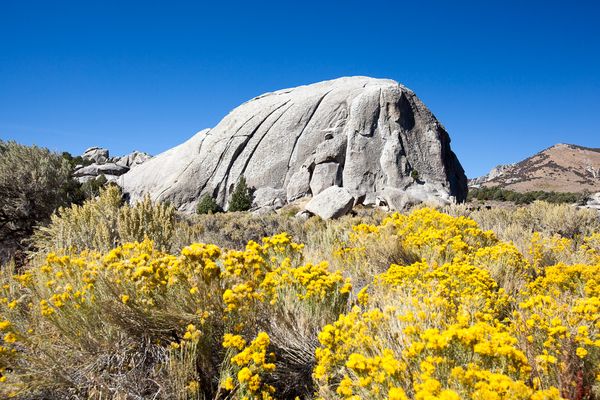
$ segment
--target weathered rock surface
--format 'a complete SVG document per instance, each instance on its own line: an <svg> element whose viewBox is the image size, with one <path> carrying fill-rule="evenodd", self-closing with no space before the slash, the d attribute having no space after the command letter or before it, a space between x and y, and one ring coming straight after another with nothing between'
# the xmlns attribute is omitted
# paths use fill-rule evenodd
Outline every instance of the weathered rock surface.
<svg viewBox="0 0 600 400"><path fill-rule="evenodd" d="M113 160L116 164L127 167L130 169L135 167L145 162L151 158L151 156L145 152L133 151L133 152L123 156L114 158Z"/></svg>
<svg viewBox="0 0 600 400"><path fill-rule="evenodd" d="M120 177L119 183L134 202L148 192L154 200L168 200L182 211L193 212L199 198L207 192L226 209L229 196L240 176L245 176L248 185L257 189L270 188L283 191L288 202L304 196L317 194L334 185L342 186L356 199L371 205L386 188L405 190L418 184L409 176L416 169L425 189L433 196L454 197L460 201L466 197L467 183L462 167L450 147L450 139L443 127L412 91L394 81L364 77L349 77L263 94L243 104L229 113L216 127L198 133L186 142L143 163Z"/></svg>
<svg viewBox="0 0 600 400"><path fill-rule="evenodd" d="M93 180L102 175L106 177L108 181L116 181L117 178L136 166L140 165L152 157L146 153L137 151L120 157L110 157L109 150L98 147L91 147L84 152L81 157L85 160L92 163L84 166L82 165L77 167L73 175L80 183L84 183L88 181Z"/></svg>
<svg viewBox="0 0 600 400"><path fill-rule="evenodd" d="M90 147L82 154L82 158L87 161L90 161L94 163L106 163L109 159L109 151L106 149L98 147Z"/></svg>
<svg viewBox="0 0 600 400"><path fill-rule="evenodd" d="M336 162L326 162L321 164L316 165L313 171L312 178L310 181L310 189L313 196L318 194L327 188L333 186L342 186L342 168L340 164Z"/></svg>
<svg viewBox="0 0 600 400"><path fill-rule="evenodd" d="M74 176L78 177L85 176L97 176L101 174L110 175L121 175L129 171L129 168L115 163L106 163L102 164L92 164L78 169L74 172Z"/></svg>
<svg viewBox="0 0 600 400"><path fill-rule="evenodd" d="M590 195L584 207L587 208L594 209L600 212L600 192Z"/></svg>
<svg viewBox="0 0 600 400"><path fill-rule="evenodd" d="M388 187L383 190L380 199L383 199L383 205L390 209L397 210L402 210L421 203L426 203L427 205L440 207L451 203L451 199L446 195L437 193L426 185L420 186L412 186L403 190L401 189Z"/></svg>
<svg viewBox="0 0 600 400"><path fill-rule="evenodd" d="M314 196L305 206L305 210L324 219L333 219L341 217L351 211L354 203L354 197L344 188L336 186L331 186Z"/></svg>
<svg viewBox="0 0 600 400"><path fill-rule="evenodd" d="M281 208L285 203L286 195L284 189L276 189L269 187L264 187L256 190L253 194L253 207L258 208L271 207L275 209Z"/></svg>

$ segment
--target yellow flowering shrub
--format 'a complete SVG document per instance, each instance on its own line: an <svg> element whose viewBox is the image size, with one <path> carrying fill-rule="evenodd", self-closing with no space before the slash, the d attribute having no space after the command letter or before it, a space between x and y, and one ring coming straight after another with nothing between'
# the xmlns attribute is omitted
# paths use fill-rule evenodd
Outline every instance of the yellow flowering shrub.
<svg viewBox="0 0 600 400"><path fill-rule="evenodd" d="M454 217L426 207L405 215L397 213L385 217L380 224L357 224L340 236L323 238L326 254L294 242L288 233L279 233L236 250L195 242L172 254L160 250L149 240L123 244L105 252L57 250L18 273L5 269L0 276L0 398L50 396L55 398L300 399L403 399L420 400L449 399L597 399L600 395L600 233L570 238L531 231L528 249L503 241L467 217Z"/></svg>
<svg viewBox="0 0 600 400"><path fill-rule="evenodd" d="M598 263L587 265L555 264L581 251L587 252L587 260L595 260L594 237L587 238L579 249L573 240L554 236L532 235L529 254L523 255L513 244L499 241L493 233L480 230L474 222L464 217L453 217L425 208L407 215L393 214L378 226L360 225L355 227L337 256L351 263L364 256L372 241L390 239L390 226L405 255L410 252L419 261L400 265L392 264L387 271L377 275L356 294L357 306L323 328L319 336L320 347L316 350L317 362L313 375L321 398L476 399L573 399L594 398L599 371L598 336L599 317L597 283L600 270Z"/></svg>
<svg viewBox="0 0 600 400"><path fill-rule="evenodd" d="M544 275L531 282L522 297L514 314L513 330L520 339L520 345L528 355L532 366L535 381L542 387L558 386L566 398L584 398L588 391L598 377L598 361L600 357L600 265L570 265L558 264L546 268Z"/></svg>
<svg viewBox="0 0 600 400"><path fill-rule="evenodd" d="M254 340L246 347L246 342L241 336L237 335L226 334L222 345L233 353L229 360L232 367L226 374L222 382L221 387L230 392L235 390L237 396L255 398L260 398L265 400L272 399L272 395L276 389L264 380L276 367L274 363L274 353L266 354L270 343L270 339L268 334L264 332L259 332Z"/></svg>

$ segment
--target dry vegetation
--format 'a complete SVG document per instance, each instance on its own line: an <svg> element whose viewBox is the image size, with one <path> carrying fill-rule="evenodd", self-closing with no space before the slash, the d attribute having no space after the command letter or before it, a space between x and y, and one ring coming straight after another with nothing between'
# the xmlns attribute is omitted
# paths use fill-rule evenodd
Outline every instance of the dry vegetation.
<svg viewBox="0 0 600 400"><path fill-rule="evenodd" d="M168 205L154 204L148 199L134 206L123 205L117 188L109 188L98 198L72 208L61 209L33 238L36 248L28 268L16 271L8 264L2 269L0 303L0 397L27 399L366 399L598 399L600 375L600 221L596 212L540 202L521 208L473 211L459 205L440 211L420 207L407 214L384 214L367 209L333 222L295 220L292 208L277 215L257 216L247 213L213 214L183 219Z"/></svg>

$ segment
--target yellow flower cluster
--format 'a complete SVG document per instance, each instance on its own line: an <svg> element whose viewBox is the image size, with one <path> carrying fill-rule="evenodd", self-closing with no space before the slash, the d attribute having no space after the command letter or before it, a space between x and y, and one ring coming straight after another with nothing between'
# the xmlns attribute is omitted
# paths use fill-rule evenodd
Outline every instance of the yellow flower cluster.
<svg viewBox="0 0 600 400"><path fill-rule="evenodd" d="M476 222L465 217L455 217L427 208L422 208L408 215L396 213L382 221L382 226L390 225L395 228L395 232L404 247L409 251L413 252L428 261L442 263L450 261L456 258L460 259L464 254L472 253L479 248L488 246L497 242L494 234L490 231L483 231L479 229Z"/></svg>
<svg viewBox="0 0 600 400"><path fill-rule="evenodd" d="M513 244L500 242L492 233L480 230L474 221L461 217L455 218L430 209L420 209L409 215L394 214L377 226L359 225L354 227L348 241L338 255L349 260L370 246L370 242L392 237L400 242L402 249L421 261L406 265L392 265L357 293L357 306L333 323L325 326L318 337L321 345L316 351L317 363L313 373L321 398L476 399L534 399L587 398L600 375L600 342L598 335L600 324L600 263L581 265L551 264L564 252L583 250L592 261L595 257L594 236L585 240L581 250L569 239L533 234L530 254L525 258Z"/></svg>
<svg viewBox="0 0 600 400"><path fill-rule="evenodd" d="M295 268L290 271L293 284L296 284L303 288L303 294L301 290L298 296L302 300L310 297L314 297L321 301L325 299L328 294L338 292L342 294L350 293L352 286L349 278L344 279L340 271L330 272L326 261L315 265L309 263L303 266Z"/></svg>
<svg viewBox="0 0 600 400"><path fill-rule="evenodd" d="M249 336L256 336L255 315L269 314L281 296L287 296L297 302L315 303L328 302L331 297L338 304L346 304L352 286L340 271L330 271L327 263L302 263L303 246L293 242L288 234L284 233L263 239L262 243L249 242L243 251L223 250L214 245L197 243L184 247L178 255L167 254L156 250L151 241L123 244L106 253L84 252L74 255L49 254L43 264L14 278L15 293L8 293L0 305L0 319L4 317L4 310L11 312L0 320L0 367L9 370L14 367L16 340L23 337L26 343L43 334L44 328L37 321L42 320L67 337L84 341L89 329L95 335L109 330L110 324L122 321L124 329L135 329L137 325L154 324L152 331L145 332L157 343L167 346L173 356L183 360L201 349L209 349L221 344L213 339L224 332L242 333ZM223 384L231 390L235 386L251 394L272 395L274 388L265 383L261 374L271 371L274 365L265 359L269 336L261 332L247 348L242 336L231 333L223 338L222 347L241 351L230 359L240 372ZM29 336L23 327L14 328L9 314L18 314L20 302L26 304L34 332ZM30 298L28 302L19 298ZM192 386L198 383L192 379Z"/></svg>
<svg viewBox="0 0 600 400"><path fill-rule="evenodd" d="M512 329L521 340L521 345L529 355L533 370L533 376L539 386L546 387L560 385L562 394L568 398L576 398L578 394L585 393L585 388L598 376L598 362L600 355L600 267L600 263L596 265L571 265L559 264L544 268L544 274L531 282L513 314L514 322Z"/></svg>
<svg viewBox="0 0 600 400"><path fill-rule="evenodd" d="M79 352L117 343L135 343L139 334L148 345L163 348L157 354L168 354L167 371L181 371L172 382L180 391L177 396L253 399L269 399L304 392L290 389L282 377L289 371L312 376L312 382L298 382L321 399L455 400L460 399L592 399L600 397L600 234L571 239L533 233L528 253L522 254L514 244L502 242L490 231L482 231L472 219L447 215L425 207L407 215L393 214L377 225L355 225L330 263L305 259L304 248L285 233L247 244L243 250L226 250L210 244L195 243L183 248L179 254L162 253L149 241L123 244L104 254L93 252L49 254L44 262L5 280L0 288L0 381L7 385L21 377L41 378L27 365L37 359L60 359L64 350L72 348L76 362L85 358ZM27 382L15 386L27 397Z"/></svg>
<svg viewBox="0 0 600 400"><path fill-rule="evenodd" d="M237 395L242 397L247 396L251 398L259 398L265 400L271 399L276 388L265 382L265 377L271 372L275 370L274 358L274 354L267 355L267 351L270 344L270 339L267 333L263 332L259 332L255 339L247 346L245 340L239 335L225 334L224 339L222 344L224 348L230 349L237 353L230 358L232 369L231 373L235 376L226 376L223 381L222 386L225 390L232 391L237 389Z"/></svg>

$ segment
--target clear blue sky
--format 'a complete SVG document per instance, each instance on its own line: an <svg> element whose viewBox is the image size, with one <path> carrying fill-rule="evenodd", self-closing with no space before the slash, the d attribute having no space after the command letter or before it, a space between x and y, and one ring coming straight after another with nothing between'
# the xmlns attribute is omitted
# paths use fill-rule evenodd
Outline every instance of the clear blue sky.
<svg viewBox="0 0 600 400"><path fill-rule="evenodd" d="M91 145L107 146L115 156L137 149L157 154L189 138L195 131L215 125L227 112L244 101L263 92L349 75L364 75L394 79L413 89L449 131L454 149L470 177L478 176L497 164L517 161L558 141L600 148L600 1L472 1L248 1L240 2L164 1L53 1L1 0L0 5L0 137L78 154Z"/></svg>

